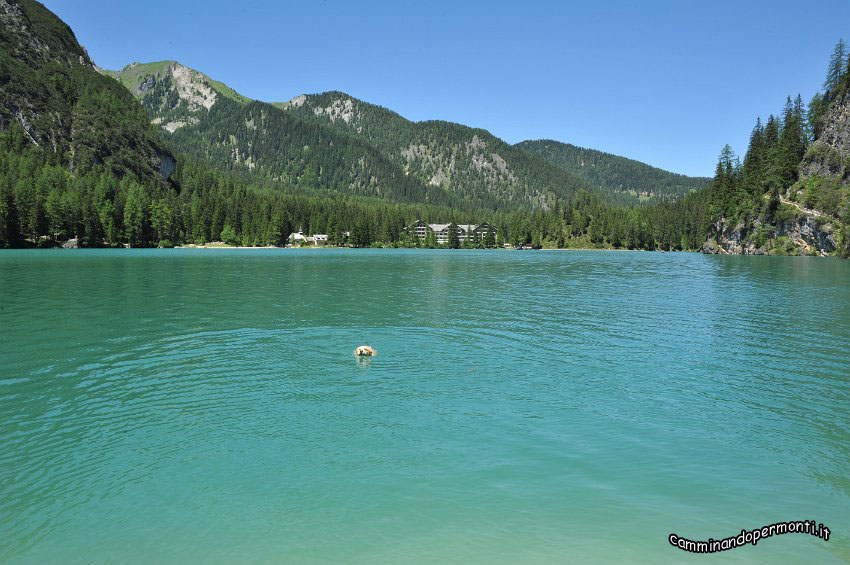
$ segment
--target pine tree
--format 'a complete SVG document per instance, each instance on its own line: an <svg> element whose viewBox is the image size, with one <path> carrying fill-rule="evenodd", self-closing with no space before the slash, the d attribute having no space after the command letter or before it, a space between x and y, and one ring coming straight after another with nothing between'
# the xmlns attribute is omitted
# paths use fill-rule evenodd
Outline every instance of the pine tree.
<svg viewBox="0 0 850 565"><path fill-rule="evenodd" d="M742 174L743 178L744 187L754 200L761 196L765 169L765 153L764 128L761 121L759 117L752 131L747 152L745 156Z"/></svg>
<svg viewBox="0 0 850 565"><path fill-rule="evenodd" d="M809 138L813 141L819 139L822 128L822 116L828 106L828 100L819 92L814 95L809 103L808 117L807 122L807 131Z"/></svg>
<svg viewBox="0 0 850 565"><path fill-rule="evenodd" d="M355 247L369 247L372 242L372 238L370 226L366 218L360 217L355 223L351 231L351 244Z"/></svg>
<svg viewBox="0 0 850 565"><path fill-rule="evenodd" d="M45 203L45 207L48 223L48 233L52 238L60 241L67 238L67 226L66 222L67 212L64 207L65 201L62 195L55 186L49 192Z"/></svg>
<svg viewBox="0 0 850 565"><path fill-rule="evenodd" d="M798 176L798 166L805 152L806 146L802 110L793 104L789 95L783 114L782 126L777 150L774 157L774 169L780 183L780 188L786 188L795 182Z"/></svg>
<svg viewBox="0 0 850 565"><path fill-rule="evenodd" d="M13 191L9 179L4 179L0 176L0 246L11 246L17 244L20 239L19 227L17 209Z"/></svg>
<svg viewBox="0 0 850 565"><path fill-rule="evenodd" d="M495 247L496 243L496 239L493 226L489 225L485 236L484 243L485 248L491 248Z"/></svg>
<svg viewBox="0 0 850 565"><path fill-rule="evenodd" d="M825 95L830 101L835 91L842 81L847 70L848 60L847 46L844 40L840 39L836 45L830 59L826 78L824 84Z"/></svg>
<svg viewBox="0 0 850 565"><path fill-rule="evenodd" d="M738 163L738 159L730 145L726 144L719 155L713 184L714 188L714 215L721 215L729 219L737 219L741 199L738 193L739 185L740 167ZM648 244L648 239L643 241Z"/></svg>
<svg viewBox="0 0 850 565"><path fill-rule="evenodd" d="M780 135L779 126L779 121L771 114L765 127L764 138L764 153L765 157L763 185L762 193L773 191L778 191L783 182L783 175L785 160L780 145L779 139Z"/></svg>
<svg viewBox="0 0 850 565"><path fill-rule="evenodd" d="M460 246L460 242L459 237L457 231L457 226L453 223L448 226L448 247L452 249L458 249Z"/></svg>
<svg viewBox="0 0 850 565"><path fill-rule="evenodd" d="M428 227L425 240L425 246L430 249L436 248L437 244L436 237L435 233Z"/></svg>
<svg viewBox="0 0 850 565"><path fill-rule="evenodd" d="M144 215L143 196L141 188L137 186L133 186L133 188L129 191L124 208L124 216L125 236L129 244L134 247L142 246L144 239Z"/></svg>

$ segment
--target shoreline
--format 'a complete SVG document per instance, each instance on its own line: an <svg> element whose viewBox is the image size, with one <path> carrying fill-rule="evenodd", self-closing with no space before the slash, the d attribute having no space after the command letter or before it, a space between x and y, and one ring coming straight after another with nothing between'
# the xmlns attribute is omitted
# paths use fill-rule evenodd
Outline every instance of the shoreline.
<svg viewBox="0 0 850 565"><path fill-rule="evenodd" d="M268 250L272 249L283 250L314 250L332 249L341 250L345 249L350 250L361 249L396 250L469 251L530 251L535 252L539 251L550 252L589 251L594 251L658 253L702 253L696 250L656 250L609 248L591 248L587 247L575 248L558 248L526 249L522 250L511 248L472 249L460 248L456 249L442 248L408 247L387 247L375 248L369 247L359 248L344 246L316 246L294 247L258 246L202 245L193 244L176 246L172 249L239 249Z"/></svg>
<svg viewBox="0 0 850 565"><path fill-rule="evenodd" d="M348 249L353 250L358 249L397 250L468 251L492 251L496 252L505 251L527 251L534 252L538 251L553 252L588 251L635 252L686 253L702 253L698 250L656 250L613 248L572 247L566 248L517 249L512 247L506 248L462 248L453 249L447 248L407 247L365 247L361 248L346 246L302 246L298 247L288 246L232 246L215 243L202 245L196 244L177 245L172 247L139 247L119 246L113 247L109 246L93 247L65 247L61 246L39 247L33 246L0 248L0 250L31 250L42 249L47 250L66 249L70 250L85 249L123 249L127 250L140 249L200 249L223 250L298 250L313 251L327 249L335 249L339 250Z"/></svg>

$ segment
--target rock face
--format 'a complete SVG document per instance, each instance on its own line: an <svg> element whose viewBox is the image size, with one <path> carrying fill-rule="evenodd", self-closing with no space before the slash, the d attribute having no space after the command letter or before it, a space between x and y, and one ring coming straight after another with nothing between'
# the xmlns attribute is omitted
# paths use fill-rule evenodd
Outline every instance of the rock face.
<svg viewBox="0 0 850 565"><path fill-rule="evenodd" d="M173 83L181 100L186 101L189 105L190 110L198 110L202 107L207 110L211 109L216 102L218 95L207 81L205 76L198 72L179 64L175 64L169 68L170 73L173 78Z"/></svg>
<svg viewBox="0 0 850 565"><path fill-rule="evenodd" d="M844 183L850 181L850 89L841 99L834 102L823 118L823 127L819 137L808 150L801 167L801 173L805 176L817 175L827 177L833 177Z"/></svg>
<svg viewBox="0 0 850 565"><path fill-rule="evenodd" d="M165 61L156 63L141 64L136 62L129 64L120 71L105 71L109 75L123 83L153 117L152 123L171 133L187 126L197 125L202 117L211 110L222 97L213 85L213 81L202 73L173 61Z"/></svg>
<svg viewBox="0 0 850 565"><path fill-rule="evenodd" d="M748 226L742 223L733 226L729 225L722 219L712 225L712 237L704 244L702 252L708 254L780 255L816 255L825 256L833 253L836 249L835 227L832 221L800 213L795 217L778 222L776 227L765 225L759 218Z"/></svg>

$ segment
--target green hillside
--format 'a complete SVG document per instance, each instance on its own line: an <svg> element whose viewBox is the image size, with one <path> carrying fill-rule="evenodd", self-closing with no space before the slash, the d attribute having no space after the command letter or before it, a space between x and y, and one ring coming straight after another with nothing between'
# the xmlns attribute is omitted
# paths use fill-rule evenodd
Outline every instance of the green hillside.
<svg viewBox="0 0 850 565"><path fill-rule="evenodd" d="M397 114L337 92L297 97L288 103L266 104L249 100L199 72L174 62L129 65L120 71L107 71L140 100L154 124L159 125L176 147L217 168L244 174L249 178L274 181L309 189L337 191L341 193L453 206L468 209L498 209L547 207L557 198L568 196L590 185L582 179L515 148L483 130L445 122L412 123Z"/></svg>
<svg viewBox="0 0 850 565"><path fill-rule="evenodd" d="M678 197L705 186L708 180L670 173L632 160L554 142L525 142L514 147L484 130L444 121L413 122L392 111L335 91L299 97L259 107L227 86L174 61L143 64L134 63L119 71L107 71L140 100L155 124L161 126L175 146L216 167L243 173L251 178L278 181L307 188L326 189L346 193L452 205L467 208L505 209L551 207L556 199L568 197L588 188L612 203L633 203L656 197ZM261 132L275 140L258 137L256 126L262 122Z"/></svg>
<svg viewBox="0 0 850 565"><path fill-rule="evenodd" d="M321 94L300 96L281 106L288 112L305 120L324 124L366 140L379 149L408 174L433 187L439 187L468 199L483 201L488 199L511 206L526 205L533 207L547 207L557 197L566 197L592 185L584 180L511 146L487 131L445 121L413 122L388 109L364 102L341 92L328 92Z"/></svg>
<svg viewBox="0 0 850 565"><path fill-rule="evenodd" d="M515 145L521 150L545 160L560 168L584 179L590 184L610 191L626 193L643 200L655 197L670 198L678 198L692 191L703 188L710 182L710 178L698 177L690 177L670 172L630 159L591 149L584 148L551 140L528 140Z"/></svg>
<svg viewBox="0 0 850 565"><path fill-rule="evenodd" d="M285 187L296 187L308 190L328 190L344 194L386 198L398 201L460 206L462 198L439 187L427 186L387 158L382 152L363 140L322 124L316 120L306 120L272 105L250 100L199 72L174 62L128 65L121 71L107 71L135 95L147 111L153 123L161 127L165 136L180 150L218 169L243 175L246 179L276 182ZM494 206L495 199L483 199L465 204L480 206Z"/></svg>

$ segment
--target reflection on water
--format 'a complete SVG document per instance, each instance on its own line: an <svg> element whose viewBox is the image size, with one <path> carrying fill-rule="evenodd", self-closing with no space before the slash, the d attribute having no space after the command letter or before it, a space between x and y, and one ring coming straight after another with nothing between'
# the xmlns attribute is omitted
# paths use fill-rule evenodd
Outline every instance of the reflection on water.
<svg viewBox="0 0 850 565"><path fill-rule="evenodd" d="M835 532L829 542L789 534L724 554L725 561L850 559L850 437L850 293L850 264L835 260L648 253L222 250L81 250L0 252L0 559L29 562L120 561L476 561L480 562L687 561L692 557L667 546L670 532L694 539L717 538L782 520L815 519ZM379 357L351 357L361 342L378 347Z"/></svg>

